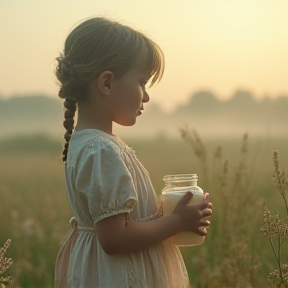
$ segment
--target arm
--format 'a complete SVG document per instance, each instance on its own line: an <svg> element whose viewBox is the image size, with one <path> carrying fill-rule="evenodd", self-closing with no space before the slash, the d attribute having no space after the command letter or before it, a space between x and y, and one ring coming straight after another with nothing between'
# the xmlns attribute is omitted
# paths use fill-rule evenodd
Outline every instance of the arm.
<svg viewBox="0 0 288 288"><path fill-rule="evenodd" d="M157 244L179 232L186 231L192 231L204 236L207 234L207 230L199 230L200 227L208 227L210 223L207 219L202 219L212 214L212 204L207 201L204 201L197 205L187 205L192 196L192 192L188 193L180 200L172 214L147 222L126 222L126 214L122 213L114 216L108 217L100 221L96 225L96 232L100 243L104 251L108 254L119 254L132 252L144 249Z"/></svg>

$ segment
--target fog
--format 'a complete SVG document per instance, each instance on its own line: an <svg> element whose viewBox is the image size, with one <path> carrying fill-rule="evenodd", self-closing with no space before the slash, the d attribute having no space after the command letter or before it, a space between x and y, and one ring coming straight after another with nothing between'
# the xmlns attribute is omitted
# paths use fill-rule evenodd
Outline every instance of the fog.
<svg viewBox="0 0 288 288"><path fill-rule="evenodd" d="M246 133L258 137L284 137L288 136L287 126L288 120L288 95L280 95L275 99L264 98L261 100L256 100L254 96L250 92L243 90L238 90L228 100L221 100L210 91L200 91L192 95L187 102L174 108L174 110L168 113L163 110L160 105L152 101L146 104L142 115L138 117L136 125L129 127L122 127L116 124L114 126L114 133L123 138L139 138L167 137L174 138L180 136L179 130L184 127L190 130L195 130L204 137L237 137ZM8 99L0 99L0 130L2 139L12 136L38 133L51 135L53 137L62 137L65 131L62 125L63 113L62 102L55 98L38 95L39 96L23 96L21 97L16 97Z"/></svg>

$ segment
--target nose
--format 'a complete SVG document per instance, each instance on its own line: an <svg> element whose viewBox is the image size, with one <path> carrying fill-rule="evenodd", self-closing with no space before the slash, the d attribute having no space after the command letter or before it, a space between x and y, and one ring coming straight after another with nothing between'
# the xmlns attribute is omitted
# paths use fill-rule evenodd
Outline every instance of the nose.
<svg viewBox="0 0 288 288"><path fill-rule="evenodd" d="M145 90L144 93L142 100L143 103L147 103L150 99L149 95Z"/></svg>

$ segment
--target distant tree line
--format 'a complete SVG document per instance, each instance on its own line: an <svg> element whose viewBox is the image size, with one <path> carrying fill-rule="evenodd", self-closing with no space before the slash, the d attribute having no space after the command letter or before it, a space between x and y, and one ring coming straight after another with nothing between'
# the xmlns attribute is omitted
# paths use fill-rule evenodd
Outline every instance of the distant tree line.
<svg viewBox="0 0 288 288"><path fill-rule="evenodd" d="M213 126L216 133L222 131L226 133L234 132L235 128L247 129L247 127L268 127L278 131L285 131L288 121L288 95L282 95L273 99L267 97L257 100L250 91L240 90L234 93L230 99L222 100L210 91L200 91L191 95L186 104L177 106L171 113L164 112L160 105L154 103L146 106L143 116L139 117L137 128L128 130L137 137L143 135L163 132L168 134L172 131L176 131L183 123L187 123L197 127L203 131L209 130ZM43 95L13 97L6 99L0 97L0 138L8 135L29 133L34 131L47 134L59 135L63 133L63 129L62 125L63 115L62 101L56 97L54 98Z"/></svg>

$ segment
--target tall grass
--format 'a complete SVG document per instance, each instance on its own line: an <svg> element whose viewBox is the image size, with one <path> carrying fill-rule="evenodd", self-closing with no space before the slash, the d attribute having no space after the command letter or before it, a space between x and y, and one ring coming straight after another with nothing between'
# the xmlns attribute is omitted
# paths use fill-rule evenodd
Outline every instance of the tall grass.
<svg viewBox="0 0 288 288"><path fill-rule="evenodd" d="M262 214L263 200L257 194L252 182L251 172L248 163L248 136L244 135L241 146L239 148L239 162L233 166L225 156L222 146L218 146L212 155L208 155L204 145L196 132L190 132L186 129L181 130L182 137L192 148L197 158L202 169L199 170L205 180L203 183L204 190L211 191L211 199L213 203L213 211L211 227L204 246L194 248L193 255L191 250L189 271L193 271L192 275L198 275L197 279L191 279L191 282L197 287L259 287L263 282L257 279L257 273L259 269L259 255L261 244L259 240L259 223ZM207 161L211 160L211 164Z"/></svg>
<svg viewBox="0 0 288 288"><path fill-rule="evenodd" d="M271 142L257 140L249 141L247 136L243 137L242 142L224 139L216 141L202 140L198 134L184 129L182 133L182 140L174 140L163 138L146 141L126 141L136 150L138 157L149 171L157 193L161 193L164 184L162 180L163 175L177 173L198 173L200 186L209 193L214 206L208 235L202 245L189 248L181 248L193 287L202 288L223 287L267 287L267 276L277 265L269 243L260 231L263 221L264 206L269 202L269 207L279 207L281 201L271 193L273 189L271 160L269 156L271 147L280 149L287 145L287 139L279 140L277 148ZM58 154L49 150L34 154L32 149L25 152L10 151L0 154L0 244L11 238L13 244L9 250L9 255L14 262L9 271L14 281L8 287L41 288L53 287L54 265L56 256L69 228L68 224L71 214L66 197L64 181L63 166L60 159L61 146ZM283 158L288 155L284 150ZM285 246L281 253L286 253Z"/></svg>
<svg viewBox="0 0 288 288"><path fill-rule="evenodd" d="M266 198L274 209L279 207L272 193L274 202L270 202L271 197L268 193L259 198L262 188L255 180L255 163L250 161L248 146L248 135L244 134L239 152L238 162L232 168L228 159L224 157L222 146L218 147L210 158L211 162L209 166L207 150L196 131L189 131L185 128L180 130L183 140L189 144L198 160L201 167L200 172L205 180L203 185L211 190L213 205L212 224L208 235L206 244L192 254L188 258L192 267L190 271L194 270L197 277L193 282L197 287L265 287L269 284L276 287L288 287L288 265L281 262L283 256L287 255L288 247L283 247L283 243L288 239L288 208L287 201L288 183L285 172L280 170L278 153L274 151L274 164L275 168L274 181L284 202L285 218L280 218L278 211L273 219L268 209L264 209ZM267 282L266 274L274 263L267 248L267 243L263 242L259 230L264 210L264 225L261 229L262 233L269 239L278 268L269 274Z"/></svg>
<svg viewBox="0 0 288 288"><path fill-rule="evenodd" d="M66 223L70 217L70 213L66 199L63 178L62 166L57 158L49 155L1 155L1 172L0 192L1 198L0 221L0 242L5 238L10 237L13 243L11 248L10 255L14 262L10 272L13 279L12 284L8 287L25 287L30 288L53 287L54 264L57 253L65 235L68 230Z"/></svg>

